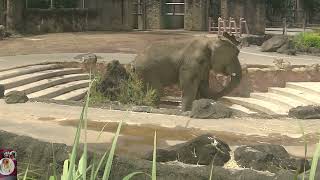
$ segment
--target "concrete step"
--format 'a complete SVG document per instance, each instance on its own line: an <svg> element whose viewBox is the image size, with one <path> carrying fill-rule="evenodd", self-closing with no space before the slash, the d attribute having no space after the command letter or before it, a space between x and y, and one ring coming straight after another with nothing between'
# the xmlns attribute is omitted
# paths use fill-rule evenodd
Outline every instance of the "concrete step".
<svg viewBox="0 0 320 180"><path fill-rule="evenodd" d="M35 65L18 68L9 70L3 71L0 72L0 80L2 80L18 76L26 74L29 74L42 71L56 69L63 68L63 66L58 64L50 64L46 65Z"/></svg>
<svg viewBox="0 0 320 180"><path fill-rule="evenodd" d="M65 69L50 70L42 71L30 74L23 75L15 77L14 77L0 81L0 84L3 84L5 87L5 89L9 89L20 86L38 81L45 79L50 78L57 76L80 73L83 71L81 68L63 68Z"/></svg>
<svg viewBox="0 0 320 180"><path fill-rule="evenodd" d="M51 78L38 81L28 84L22 86L14 87L16 88L7 89L5 92L5 94L15 90L19 91L23 91L27 94L29 94L54 86L61 84L70 82L74 81L85 80L89 79L89 75L87 74L71 74L69 75L59 76Z"/></svg>
<svg viewBox="0 0 320 180"><path fill-rule="evenodd" d="M320 82L288 82L287 84L286 82L286 87L302 91L315 95L320 96Z"/></svg>
<svg viewBox="0 0 320 180"><path fill-rule="evenodd" d="M273 88L268 88L268 90L269 92L285 96L295 99L308 105L315 104L319 104L320 102L320 96L318 96L302 91L290 88L281 88L271 87Z"/></svg>
<svg viewBox="0 0 320 180"><path fill-rule="evenodd" d="M30 97L28 98L46 98L48 99L56 97L69 92L79 89L89 87L90 80L79 80L81 81L76 81L68 83L55 86L30 94L26 96Z"/></svg>
<svg viewBox="0 0 320 180"><path fill-rule="evenodd" d="M287 115L289 109L285 106L281 106L268 101L261 100L253 98L234 97L224 97L220 99L224 100L222 101L227 101L231 103L240 105L252 110L265 113L271 115Z"/></svg>
<svg viewBox="0 0 320 180"><path fill-rule="evenodd" d="M181 107L181 97L166 96L161 98L161 103L160 107L167 108L176 108ZM234 104L227 101L219 101L228 107L239 113L248 115L257 114L257 112L251 110L245 107L238 104Z"/></svg>
<svg viewBox="0 0 320 180"><path fill-rule="evenodd" d="M289 97L286 96L273 93L252 93L251 92L250 97L257 99L263 100L266 101L270 101L281 106L284 106L288 108L289 109L294 107L307 105L307 104Z"/></svg>
<svg viewBox="0 0 320 180"><path fill-rule="evenodd" d="M72 91L61 95L54 98L52 99L57 100L69 100L78 101L85 97L86 94L88 90L88 87L84 88L83 88Z"/></svg>
<svg viewBox="0 0 320 180"><path fill-rule="evenodd" d="M226 101L222 103L235 111L240 114L251 115L259 114L257 112L243 106L238 104L229 103Z"/></svg>

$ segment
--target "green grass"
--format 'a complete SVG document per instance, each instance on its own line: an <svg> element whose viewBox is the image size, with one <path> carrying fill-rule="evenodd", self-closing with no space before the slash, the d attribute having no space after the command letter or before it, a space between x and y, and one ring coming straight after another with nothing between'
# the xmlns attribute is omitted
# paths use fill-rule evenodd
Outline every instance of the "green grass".
<svg viewBox="0 0 320 180"><path fill-rule="evenodd" d="M149 87L145 88L143 83L134 72L129 72L130 75L128 80L125 80L120 83L120 88L119 92L116 96L115 99L123 104L142 105L151 106L155 106L157 105L159 101L159 97L157 91ZM98 75L95 75L95 82L93 83L91 92L90 97L90 104L92 104L110 102L111 98L107 96L100 92L97 87L103 80L100 74L96 74Z"/></svg>
<svg viewBox="0 0 320 180"><path fill-rule="evenodd" d="M312 47L316 48L320 48L320 33L318 32L305 32L303 33L299 33L299 34L295 36L294 41L297 48L303 49Z"/></svg>

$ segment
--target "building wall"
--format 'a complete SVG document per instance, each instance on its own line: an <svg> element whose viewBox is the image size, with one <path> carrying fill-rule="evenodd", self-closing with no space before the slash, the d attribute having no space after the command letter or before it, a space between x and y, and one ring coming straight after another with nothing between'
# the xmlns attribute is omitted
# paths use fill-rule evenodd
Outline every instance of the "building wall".
<svg viewBox="0 0 320 180"><path fill-rule="evenodd" d="M132 4L130 0L94 0L86 1L85 8L63 9L26 9L21 0L9 0L18 2L14 4L11 4L10 9L8 9L8 25L18 31L36 34L42 33L61 32L75 31L96 30L132 30ZM82 1L80 0L78 7L82 7Z"/></svg>
<svg viewBox="0 0 320 180"><path fill-rule="evenodd" d="M0 0L0 25L5 25L5 14L6 10L5 5L5 0Z"/></svg>
<svg viewBox="0 0 320 180"><path fill-rule="evenodd" d="M145 0L146 6L145 19L146 17L146 29L161 29L163 28L162 19L162 3L165 1L161 0Z"/></svg>
<svg viewBox="0 0 320 180"><path fill-rule="evenodd" d="M208 18L208 8L209 2L206 0L185 0L185 10L184 25L184 29L189 30L195 30L200 31L207 30Z"/></svg>
<svg viewBox="0 0 320 180"><path fill-rule="evenodd" d="M265 32L266 20L266 5L265 0L221 0L221 11L222 17L227 18L232 17L236 19L237 21L241 17L245 18L247 22L250 33L251 34L264 34Z"/></svg>

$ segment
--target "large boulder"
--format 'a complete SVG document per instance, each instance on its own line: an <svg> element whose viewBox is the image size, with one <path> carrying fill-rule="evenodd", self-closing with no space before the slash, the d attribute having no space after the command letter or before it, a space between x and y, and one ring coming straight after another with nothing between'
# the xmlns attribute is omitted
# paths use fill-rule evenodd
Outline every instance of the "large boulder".
<svg viewBox="0 0 320 180"><path fill-rule="evenodd" d="M0 98L3 98L4 96L5 89L4 85L1 85L0 83Z"/></svg>
<svg viewBox="0 0 320 180"><path fill-rule="evenodd" d="M20 91L12 91L8 93L5 96L5 102L8 104L23 103L27 102L29 99L25 93Z"/></svg>
<svg viewBox="0 0 320 180"><path fill-rule="evenodd" d="M194 118L207 119L229 118L232 114L232 110L224 105L220 103L214 101L210 99L201 99L199 100L195 100L192 105L192 110L190 116L190 117Z"/></svg>
<svg viewBox="0 0 320 180"><path fill-rule="evenodd" d="M157 162L164 162L173 161L177 160L186 164L192 164L209 165L212 161L215 166L222 166L230 160L230 151L231 151L229 147L226 143L219 139L209 134L205 134L195 138L185 143L180 144L170 147L166 149L157 149ZM149 160L153 160L153 152L149 152L142 158Z"/></svg>
<svg viewBox="0 0 320 180"><path fill-rule="evenodd" d="M96 66L97 60L97 56L95 54L89 53L90 54L86 54L82 56L82 59L84 67L87 70L94 71Z"/></svg>
<svg viewBox="0 0 320 180"><path fill-rule="evenodd" d="M288 37L286 36L275 36L271 38L263 43L261 47L261 51L264 52L275 52L288 41Z"/></svg>
<svg viewBox="0 0 320 180"><path fill-rule="evenodd" d="M119 61L115 60L111 61L113 62L108 63L104 77L102 79L101 84L100 82L97 86L97 90L101 92L105 96L110 98L110 100L115 101L117 96L120 91L120 83L123 81L128 79L129 77L129 75L123 65L120 64Z"/></svg>
<svg viewBox="0 0 320 180"><path fill-rule="evenodd" d="M288 115L290 116L288 117L292 117L300 119L320 119L320 106L310 105L308 106L299 106L295 108L290 109Z"/></svg>
<svg viewBox="0 0 320 180"><path fill-rule="evenodd" d="M307 171L310 167L307 160L305 165L304 160L305 159L295 159L290 157L290 156L283 146L278 145L264 144L258 144L260 145L241 146L236 149L234 153L234 157L238 165L244 168L251 168L256 170L263 171L277 172L282 169L291 170L301 172L305 169L303 167L304 163Z"/></svg>
<svg viewBox="0 0 320 180"><path fill-rule="evenodd" d="M296 55L296 50L293 40L289 39L291 40L286 41L285 44L282 45L277 51L278 53L290 55Z"/></svg>

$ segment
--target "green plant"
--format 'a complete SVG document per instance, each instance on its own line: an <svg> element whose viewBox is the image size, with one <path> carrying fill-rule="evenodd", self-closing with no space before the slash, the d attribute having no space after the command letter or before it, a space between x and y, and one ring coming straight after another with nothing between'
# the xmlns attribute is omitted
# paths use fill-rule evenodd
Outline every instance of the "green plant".
<svg viewBox="0 0 320 180"><path fill-rule="evenodd" d="M90 83L86 98L81 114L74 141L71 154L70 153L70 158L65 160L63 167L63 172L61 176L61 180L70 180L83 179L83 180L87 179L87 172L91 171L90 176L89 175L90 180L94 180L98 178L98 173L102 166L103 162L107 159L105 166L104 168L102 180L108 180L110 175L112 164L118 138L119 137L122 124L122 120L119 124L112 143L109 154L107 158L108 151L106 151L100 160L98 164L96 164L95 159L95 153L93 159L90 166L86 163L88 162L87 149L87 114L88 108L90 101L90 96L91 90L96 79ZM154 148L152 170L152 175L142 172L134 172L126 176L123 180L128 180L134 176L141 174L145 174L150 177L152 177L152 180L156 180L156 133L155 131L154 142ZM76 160L79 146L80 142L80 138L82 127L84 130L85 137L84 140L84 147L83 153L76 167ZM53 154L53 174L55 175L50 176L49 180L57 180L56 165L55 167L56 162L54 152ZM101 129L98 140L103 130L107 124ZM25 175L26 176L28 172L28 166Z"/></svg>
<svg viewBox="0 0 320 180"><path fill-rule="evenodd" d="M130 71L130 76L128 80L120 83L120 92L118 96L118 98L121 103L128 104L142 105L153 106L157 105L159 98L157 91L148 86L146 90L143 88L145 87L143 83L139 77L134 73Z"/></svg>
<svg viewBox="0 0 320 180"><path fill-rule="evenodd" d="M299 34L295 36L294 41L297 48L307 48L311 47L320 48L320 33L316 32L306 32L304 33L299 33Z"/></svg>
<svg viewBox="0 0 320 180"><path fill-rule="evenodd" d="M97 87L98 87L98 83L99 85L102 81L102 78L100 74L96 74L94 78L95 79L92 85L92 87L90 95L90 100L89 104L103 103L106 102L110 101L110 98L105 96L104 94L99 91Z"/></svg>

